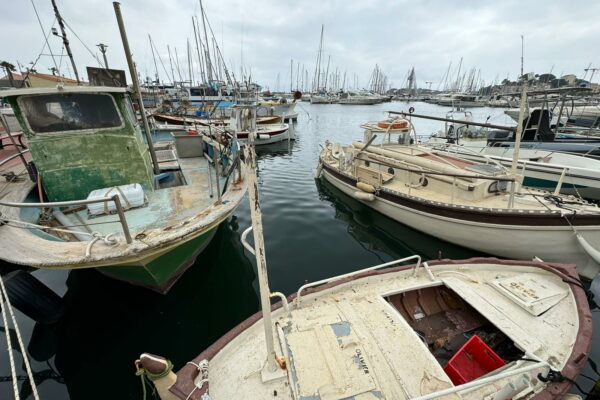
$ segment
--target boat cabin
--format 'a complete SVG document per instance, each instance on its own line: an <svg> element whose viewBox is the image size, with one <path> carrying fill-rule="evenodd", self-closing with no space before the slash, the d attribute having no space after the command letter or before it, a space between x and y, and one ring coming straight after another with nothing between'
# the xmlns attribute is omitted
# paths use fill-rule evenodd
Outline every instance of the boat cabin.
<svg viewBox="0 0 600 400"><path fill-rule="evenodd" d="M125 88L93 87L59 87L11 90L1 93L12 107L27 139L32 159L49 201L64 201L85 199L93 190L131 184L140 184L146 192L154 189L154 178L151 158L134 111L129 91Z"/></svg>

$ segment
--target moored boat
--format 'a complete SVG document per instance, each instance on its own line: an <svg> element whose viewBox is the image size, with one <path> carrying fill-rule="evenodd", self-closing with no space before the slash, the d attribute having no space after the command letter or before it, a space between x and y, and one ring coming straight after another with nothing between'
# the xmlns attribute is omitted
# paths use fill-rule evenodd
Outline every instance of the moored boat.
<svg viewBox="0 0 600 400"><path fill-rule="evenodd" d="M468 160L460 155L413 144L416 140L412 137L410 128L395 130L380 128L375 122L363 125L365 133L363 142L355 142L350 146L328 143L321 152L317 176L321 176L348 195L354 197L368 206L397 221L435 237L469 248L491 254L514 259L530 259L537 257L553 262L576 263L581 276L591 279L600 271L600 258L596 249L600 249L600 210L597 206L573 197L567 197L521 186L520 178L492 159ZM384 136L382 143L373 144L376 135Z"/></svg>
<svg viewBox="0 0 600 400"><path fill-rule="evenodd" d="M140 374L146 374L154 381L161 399L262 399L275 397L285 399L438 399L567 399L569 387L585 364L592 340L592 320L586 297L572 265L557 265L536 261L515 261L479 258L459 261L442 260L423 263L418 257L410 257L301 286L296 294L244 321L175 373L170 371L171 364L159 357L144 353L137 363ZM400 265L413 260L414 265Z"/></svg>
<svg viewBox="0 0 600 400"><path fill-rule="evenodd" d="M1 94L12 106L28 141L31 162L8 168L17 178L6 183L0 203L0 247L4 249L0 257L7 262L39 268L60 269L97 268L106 275L165 293L207 246L219 225L230 216L245 193L244 172L238 161L239 146L233 142L227 146L201 135L189 138L186 146L176 148L174 143L148 144L142 137L142 130L134 112L129 92L123 88L91 87L59 87L53 88L7 90ZM208 161L204 153L220 156L216 162ZM29 172L30 180L21 174L24 170ZM177 151L184 148L186 155Z"/></svg>

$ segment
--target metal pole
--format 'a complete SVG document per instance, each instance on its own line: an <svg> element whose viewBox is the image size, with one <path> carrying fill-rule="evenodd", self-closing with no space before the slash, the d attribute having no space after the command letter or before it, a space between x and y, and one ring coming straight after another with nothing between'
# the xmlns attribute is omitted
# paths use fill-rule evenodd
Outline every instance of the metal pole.
<svg viewBox="0 0 600 400"><path fill-rule="evenodd" d="M527 98L527 82L525 82L523 86L520 102L519 115L517 129L515 135L515 143L513 153L513 158L512 162L510 175L515 179L515 182L512 184L509 201L509 209L514 205L514 196L516 188L516 178L517 167L519 159L519 153L523 128L523 123Z"/></svg>
<svg viewBox="0 0 600 400"><path fill-rule="evenodd" d="M154 174L159 175L160 170L153 143L150 129L144 107L139 83L135 65L133 61L131 53L120 8L120 2L113 2L114 9L120 32L127 61L132 81L133 89L138 101L139 108L150 153L153 165Z"/></svg>
<svg viewBox="0 0 600 400"><path fill-rule="evenodd" d="M124 214L124 210L121 204L120 199L118 195L115 195L111 198L115 205L118 215L123 231L125 238L127 243L130 244L132 243L132 239L130 233L127 223L126 218Z"/></svg>
<svg viewBox="0 0 600 400"><path fill-rule="evenodd" d="M11 134L8 123L5 120L5 119L4 115L0 114L0 122L13 145L18 152L18 155L22 162L25 167L29 170L28 164L25 158L24 158L21 146L18 145L15 139Z"/></svg>
<svg viewBox="0 0 600 400"><path fill-rule="evenodd" d="M403 112L389 111L388 110L388 114L399 115L403 117L412 117L439 121L446 122L451 122L455 123L468 125L473 126L487 127L488 128L506 130L514 132L518 129L513 127L498 125L462 120L458 120L450 118L435 117L431 116Z"/></svg>
<svg viewBox="0 0 600 400"><path fill-rule="evenodd" d="M213 145L213 165L215 170L216 190L217 188L218 201L219 205L222 202L221 197L220 182L219 175L219 163L217 155L217 150Z"/></svg>
<svg viewBox="0 0 600 400"><path fill-rule="evenodd" d="M99 47L99 48L103 56L105 66L105 70L109 68L106 55L106 50L108 46L102 43L101 43L96 46Z"/></svg>
<svg viewBox="0 0 600 400"><path fill-rule="evenodd" d="M261 303L267 352L266 372L274 373L277 369L276 356L274 345L273 328L271 314L270 289L268 283L268 278L262 224L262 217L258 194L258 188L256 172L256 155L254 147L254 131L248 132L249 143L244 148L245 157L244 161L247 167L248 190L253 232L255 253L257 266Z"/></svg>
<svg viewBox="0 0 600 400"><path fill-rule="evenodd" d="M53 7L62 35L63 43L67 52L68 56L70 59L75 77L78 85L80 84L80 80L71 50L67 37L63 20L60 14L56 4L55 0L51 0Z"/></svg>
<svg viewBox="0 0 600 400"><path fill-rule="evenodd" d="M554 133L557 134L559 130L560 122L562 115L563 110L566 99L566 95L563 95L561 99L561 104L559 109L558 118L556 124Z"/></svg>

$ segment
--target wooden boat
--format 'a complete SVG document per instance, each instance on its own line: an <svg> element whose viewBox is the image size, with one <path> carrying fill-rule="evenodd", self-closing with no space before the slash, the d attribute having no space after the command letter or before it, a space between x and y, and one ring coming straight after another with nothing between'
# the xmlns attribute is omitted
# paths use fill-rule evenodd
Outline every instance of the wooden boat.
<svg viewBox="0 0 600 400"><path fill-rule="evenodd" d="M175 373L170 371L172 365L161 357L143 353L137 362L139 372L152 378L162 400L185 399L347 399L510 399L578 399L566 393L586 362L592 339L592 320L586 296L578 281L574 266L531 261L516 261L480 258L459 261L443 260L422 263L419 257L413 256L305 285L295 294L244 321ZM414 265L400 265L413 260Z"/></svg>
<svg viewBox="0 0 600 400"><path fill-rule="evenodd" d="M201 135L190 137L184 148L189 154L179 154L172 142L149 146L144 140L127 90L123 88L95 87L59 87L32 89L8 90L1 94L12 106L27 137L32 163L9 167L4 173L14 173L17 178L6 183L0 201L0 248L4 249L0 256L5 261L37 268L58 269L96 268L106 275L165 293L188 267L192 265L210 241L219 225L230 216L243 197L246 189L243 170L238 162L239 147L233 143L228 148ZM204 155L205 151L210 154L220 153L222 162L210 163ZM28 170L33 181L21 175ZM154 148L156 163L150 156Z"/></svg>
<svg viewBox="0 0 600 400"><path fill-rule="evenodd" d="M413 144L417 140L411 134L411 129L392 130L379 128L376 123L364 124L365 133L364 142L355 142L349 146L328 143L321 153L317 173L342 191L394 220L443 240L475 250L512 259L530 259L537 257L553 262L575 263L581 275L591 280L600 270L600 218L600 210L597 206L576 198L559 195L521 186L520 178L492 160L467 160L460 155ZM380 144L372 144L377 134L384 136Z"/></svg>
<svg viewBox="0 0 600 400"><path fill-rule="evenodd" d="M176 125L199 125L204 126L215 125L220 126L229 124L229 119L220 119L222 118L211 119L189 116L179 116L155 113L151 115L155 121ZM273 124L281 122L281 116L277 115L273 115L269 116L258 116L256 123L259 124Z"/></svg>

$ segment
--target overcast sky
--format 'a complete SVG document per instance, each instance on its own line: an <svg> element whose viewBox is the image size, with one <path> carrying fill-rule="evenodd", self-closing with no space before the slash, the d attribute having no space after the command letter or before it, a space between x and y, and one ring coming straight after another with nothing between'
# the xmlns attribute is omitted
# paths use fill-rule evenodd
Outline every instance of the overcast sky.
<svg viewBox="0 0 600 400"><path fill-rule="evenodd" d="M228 65L239 77L241 64L259 84L275 89L278 72L281 89L289 88L291 59L308 69L310 80L314 74L321 24L325 25L323 62L331 55L330 71L347 71L348 81L352 82L356 73L360 86L366 86L375 64L379 65L395 87L402 87L409 68L414 65L420 88L429 80L436 89L451 61L453 73L463 56L463 70L480 69L482 78L489 83L497 77L515 79L520 72L521 34L525 37L525 72L584 75L584 69L590 64L600 68L600 22L600 1L566 1L484 1L318 0L289 1L283 0L204 0L204 6ZM187 78L186 38L194 39L191 16L200 12L197 0L122 0L122 10L133 54L142 77L155 74L148 38L150 33L170 75L167 47L177 48L182 74ZM108 45L108 61L111 68L127 69L111 0L57 0L63 18L89 48L100 56L96 44L101 42ZM12 1L2 0L0 6L0 59L26 66L37 58L44 45L44 37L30 0ZM85 65L99 65L72 32L68 31L79 73L86 79ZM33 0L47 33L55 20L50 0ZM47 73L53 65L51 57L42 55L36 66L37 71ZM53 53L60 54L63 45L59 38L50 35L49 42ZM66 67L68 59L63 58L60 73L73 76ZM162 81L168 80L159 61L159 74ZM599 71L593 80L599 82Z"/></svg>

